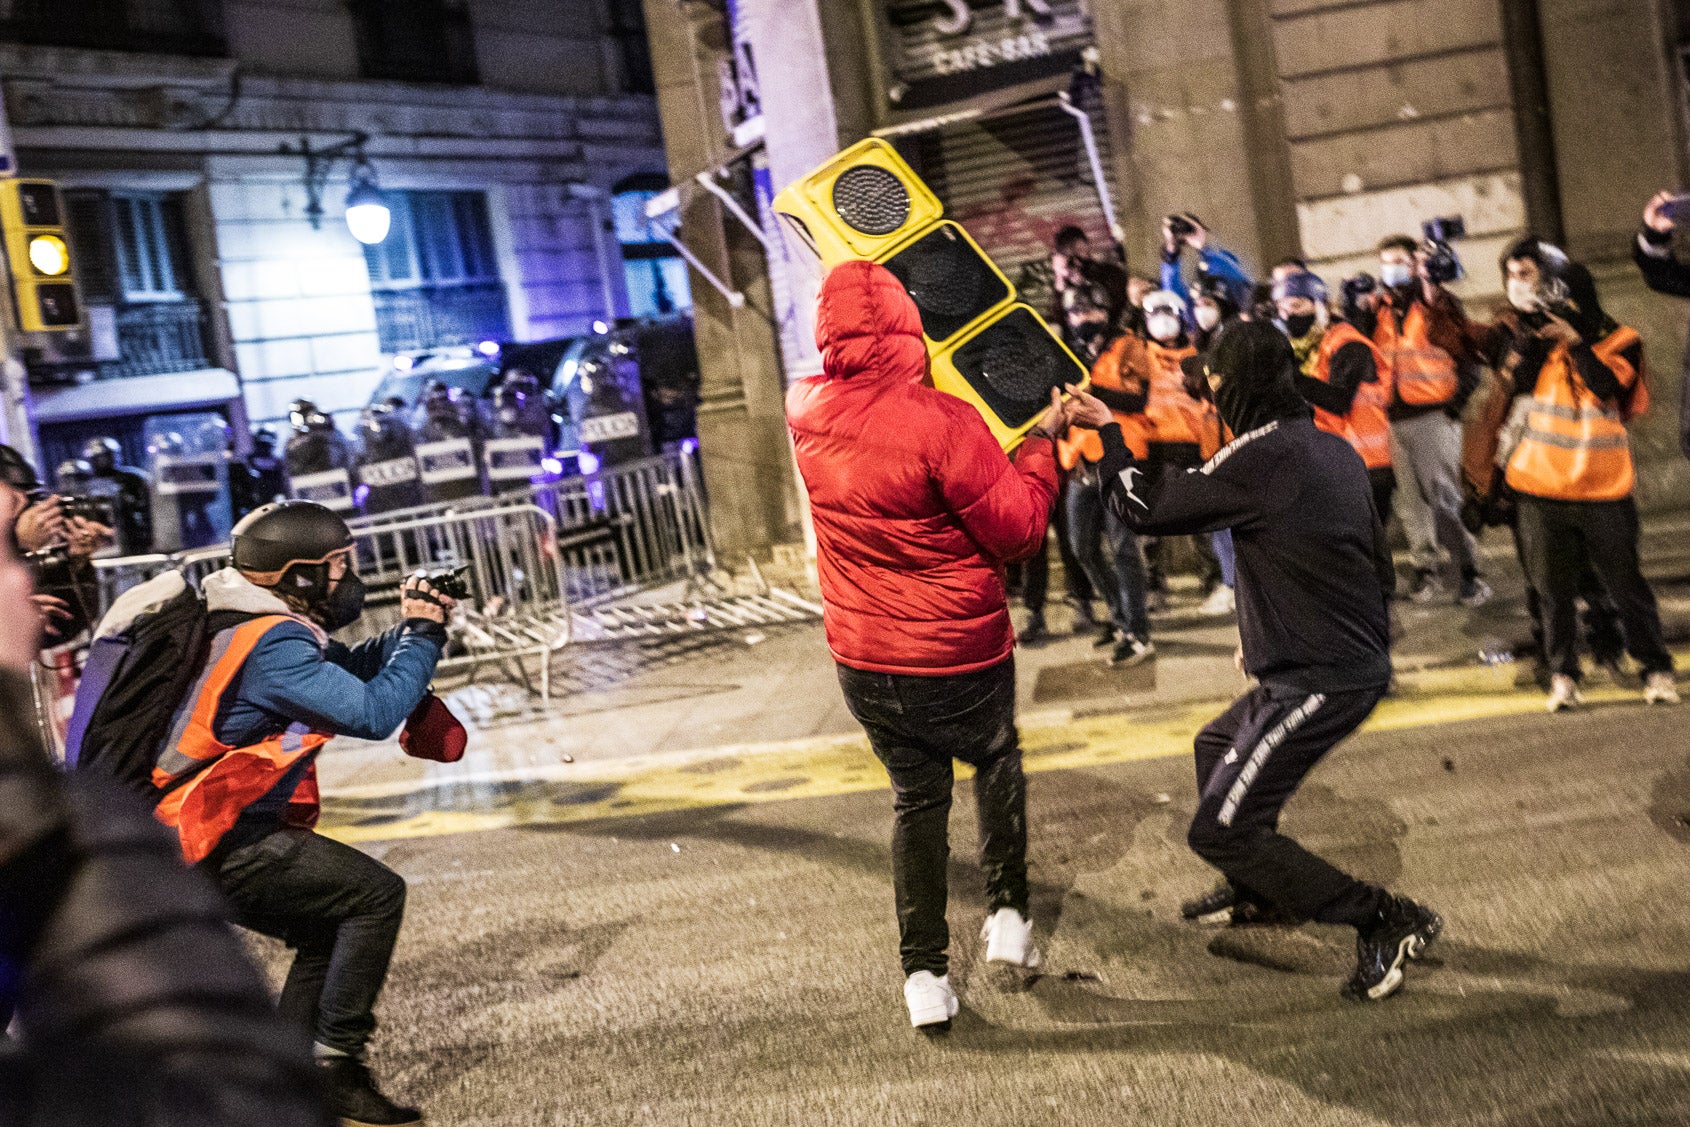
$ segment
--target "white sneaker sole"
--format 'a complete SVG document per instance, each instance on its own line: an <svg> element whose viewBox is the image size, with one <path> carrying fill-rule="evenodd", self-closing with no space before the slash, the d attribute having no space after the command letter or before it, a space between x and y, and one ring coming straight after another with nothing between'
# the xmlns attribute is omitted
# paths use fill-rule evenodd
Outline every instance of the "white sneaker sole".
<svg viewBox="0 0 1690 1127"><path fill-rule="evenodd" d="M954 1018L960 1010L960 1002L953 996L944 1001L919 1007L911 1006L909 1010L912 1028L920 1028L943 1024Z"/></svg>
<svg viewBox="0 0 1690 1127"><path fill-rule="evenodd" d="M1403 966L1405 962L1419 957L1427 943L1418 934L1411 934L1400 942L1394 959L1384 978L1376 985L1368 989L1366 993L1368 1000L1377 1001L1385 999L1395 993L1401 986L1404 980Z"/></svg>

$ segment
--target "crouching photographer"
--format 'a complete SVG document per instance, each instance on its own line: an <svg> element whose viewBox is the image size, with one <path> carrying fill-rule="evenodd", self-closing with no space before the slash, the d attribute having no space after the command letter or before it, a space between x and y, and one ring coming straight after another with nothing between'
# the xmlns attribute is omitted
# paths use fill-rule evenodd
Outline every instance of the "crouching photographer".
<svg viewBox="0 0 1690 1127"><path fill-rule="evenodd" d="M45 618L40 644L47 649L74 638L89 626L99 602L97 578L91 560L100 550L114 542L108 507L93 498L49 495L31 464L12 447L0 445L0 517L14 549L34 578L35 601Z"/></svg>
<svg viewBox="0 0 1690 1127"><path fill-rule="evenodd" d="M184 857L217 882L240 925L286 942L296 953L280 999L281 1015L310 1030L331 1110L348 1122L381 1126L421 1122L417 1110L397 1105L379 1091L363 1061L376 1022L373 1013L400 928L407 893L403 878L362 852L314 833L318 812L316 755L335 734L383 740L410 718L403 742L412 755L450 760L463 752L462 730L427 689L448 637L444 626L455 601L420 574L405 581L400 593L402 624L353 647L331 640L330 634L360 619L366 590L356 570L354 540L344 520L314 501L284 501L263 506L241 520L232 531L232 565L207 577L197 593L174 572L133 589L116 602L97 633L83 687L96 670L112 669L89 714L86 735L72 735L79 770L104 757L111 772L151 790L159 820L177 832ZM139 702L160 695L177 701L162 746L148 740L142 770L124 769L122 723L134 729ZM160 677L159 630L200 659L184 662L197 676L169 691L147 687ZM172 620L193 623L168 635Z"/></svg>

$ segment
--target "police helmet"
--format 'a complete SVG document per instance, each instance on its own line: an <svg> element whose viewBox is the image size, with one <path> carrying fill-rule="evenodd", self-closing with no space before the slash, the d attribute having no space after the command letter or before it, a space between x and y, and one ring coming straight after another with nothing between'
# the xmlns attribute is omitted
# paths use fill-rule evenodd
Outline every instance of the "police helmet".
<svg viewBox="0 0 1690 1127"><path fill-rule="evenodd" d="M104 473L115 467L122 449L116 439L109 437L95 437L86 443L82 451L81 458L89 463L96 472Z"/></svg>
<svg viewBox="0 0 1690 1127"><path fill-rule="evenodd" d="M343 519L315 501L284 500L259 507L236 524L232 533L232 555L235 568L258 586L272 588L288 580L287 593L297 595L310 606L328 596L328 560L353 546L353 536Z"/></svg>

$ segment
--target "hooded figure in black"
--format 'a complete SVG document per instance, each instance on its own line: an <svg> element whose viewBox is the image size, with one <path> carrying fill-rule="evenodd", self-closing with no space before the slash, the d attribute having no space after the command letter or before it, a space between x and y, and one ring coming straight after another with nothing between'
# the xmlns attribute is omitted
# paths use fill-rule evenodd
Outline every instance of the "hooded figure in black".
<svg viewBox="0 0 1690 1127"><path fill-rule="evenodd" d="M1311 410L1296 388L1294 355L1286 337L1271 323L1241 322L1225 329L1206 360L1205 373L1221 417L1236 437L1202 468L1185 470L1136 464L1106 407L1072 386L1074 424L1099 427L1104 453L1098 469L1108 504L1139 533L1174 535L1232 529L1236 553L1237 609L1244 667L1260 684L1199 733L1195 742L1199 805L1188 836L1192 848L1227 878L1216 891L1185 906L1187 918L1212 922L1271 914L1292 920L1352 925L1358 931L1358 966L1344 992L1355 999L1380 1000L1401 987L1404 965L1437 936L1442 923L1432 911L1349 876L1279 832L1279 812L1314 765L1364 721L1387 690L1391 675L1385 579L1391 564L1364 463L1345 440L1315 428Z"/></svg>

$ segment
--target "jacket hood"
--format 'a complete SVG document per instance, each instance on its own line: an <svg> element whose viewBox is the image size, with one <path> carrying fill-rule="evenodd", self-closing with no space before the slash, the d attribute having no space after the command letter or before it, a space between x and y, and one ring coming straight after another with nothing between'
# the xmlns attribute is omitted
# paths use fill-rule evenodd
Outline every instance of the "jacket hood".
<svg viewBox="0 0 1690 1127"><path fill-rule="evenodd" d="M272 591L254 584L233 567L220 570L206 577L201 584L208 613L227 611L259 615L285 615L307 626L322 644L326 644L328 636L319 625L294 611L287 603Z"/></svg>
<svg viewBox="0 0 1690 1127"><path fill-rule="evenodd" d="M865 261L849 261L834 268L823 281L818 302L816 335L826 377L831 380L866 379L920 383L928 372L928 358L918 309L898 279L881 265Z"/></svg>
<svg viewBox="0 0 1690 1127"><path fill-rule="evenodd" d="M1312 411L1295 386L1296 362L1292 344L1274 324L1257 321L1240 321L1224 329L1207 362L1220 381L1213 397L1219 413L1234 435L1241 435L1277 420L1312 416Z"/></svg>

